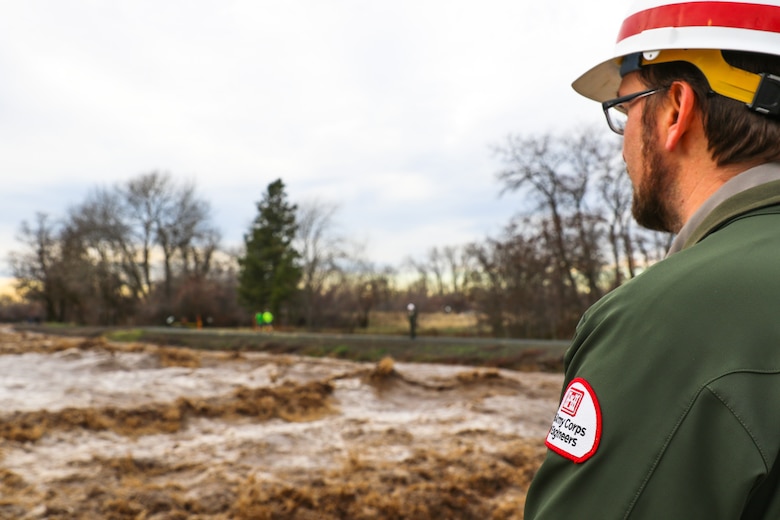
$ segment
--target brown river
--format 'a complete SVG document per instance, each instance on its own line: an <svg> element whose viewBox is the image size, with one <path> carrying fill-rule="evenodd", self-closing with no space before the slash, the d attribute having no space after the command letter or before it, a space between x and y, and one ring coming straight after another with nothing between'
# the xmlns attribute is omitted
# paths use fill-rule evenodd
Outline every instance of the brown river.
<svg viewBox="0 0 780 520"><path fill-rule="evenodd" d="M520 519L528 484L544 453L543 440L556 407L562 375L457 366L397 363L390 359L374 364L247 352L209 352L142 344L122 344L90 339L61 338L0 328L0 519Z"/></svg>

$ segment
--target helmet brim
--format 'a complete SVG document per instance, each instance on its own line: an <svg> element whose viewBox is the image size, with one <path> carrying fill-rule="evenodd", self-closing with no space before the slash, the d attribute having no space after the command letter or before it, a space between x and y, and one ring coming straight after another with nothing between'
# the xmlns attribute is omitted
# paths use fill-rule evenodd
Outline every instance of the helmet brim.
<svg viewBox="0 0 780 520"><path fill-rule="evenodd" d="M621 81L620 69L619 64L620 58L613 58L600 63L583 74L572 83L574 90L585 97L595 101L602 102L616 97Z"/></svg>

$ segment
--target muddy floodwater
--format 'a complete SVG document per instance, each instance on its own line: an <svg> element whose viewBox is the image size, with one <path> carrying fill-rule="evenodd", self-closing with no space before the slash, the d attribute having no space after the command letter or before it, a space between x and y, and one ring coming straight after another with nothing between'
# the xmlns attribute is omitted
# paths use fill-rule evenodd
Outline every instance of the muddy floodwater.
<svg viewBox="0 0 780 520"><path fill-rule="evenodd" d="M143 344L117 344L95 339L67 339L0 328L0 519L480 519L520 519L528 483L544 455L543 441L556 407L562 375L440 365L395 363L389 358L376 364L243 352L208 352Z"/></svg>

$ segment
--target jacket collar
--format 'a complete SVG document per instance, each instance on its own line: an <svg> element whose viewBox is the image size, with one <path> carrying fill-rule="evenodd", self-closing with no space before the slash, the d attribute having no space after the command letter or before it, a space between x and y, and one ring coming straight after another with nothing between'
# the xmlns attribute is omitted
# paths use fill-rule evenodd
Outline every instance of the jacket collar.
<svg viewBox="0 0 780 520"><path fill-rule="evenodd" d="M704 202L683 227L675 238L666 256L668 256L692 246L730 220L746 212L780 203L780 163L768 163L749 169L729 180L708 199Z"/></svg>

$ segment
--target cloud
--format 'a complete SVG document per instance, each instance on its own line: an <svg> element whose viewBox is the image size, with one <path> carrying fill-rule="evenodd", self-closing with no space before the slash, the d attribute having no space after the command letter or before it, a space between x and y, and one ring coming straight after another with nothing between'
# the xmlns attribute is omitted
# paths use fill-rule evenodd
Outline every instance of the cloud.
<svg viewBox="0 0 780 520"><path fill-rule="evenodd" d="M24 193L0 224L0 250L14 247L9 230L42 209L55 214L80 201L89 185L108 185L154 169L195 181L210 203L227 242L239 242L268 183L282 177L294 199L323 198L340 204L339 220L353 236L369 236L370 249L389 264L443 241L473 239L492 225L499 230L518 201L497 198L496 163L488 148L509 133L563 132L584 121L602 124L599 106L579 99L568 87L573 77L608 54L624 8L620 0L594 5L573 0L551 4L498 0L290 1L136 0L129 2L31 0L0 5L0 162L7 193Z"/></svg>

